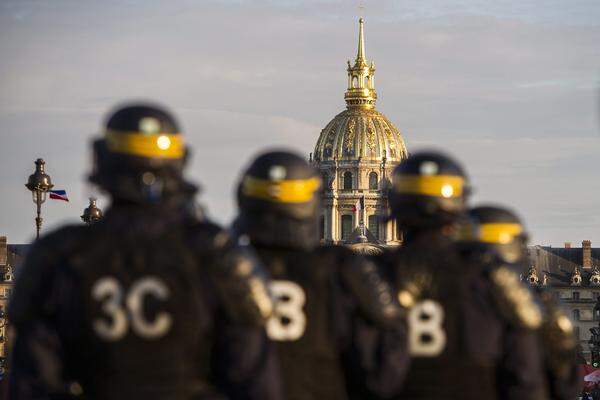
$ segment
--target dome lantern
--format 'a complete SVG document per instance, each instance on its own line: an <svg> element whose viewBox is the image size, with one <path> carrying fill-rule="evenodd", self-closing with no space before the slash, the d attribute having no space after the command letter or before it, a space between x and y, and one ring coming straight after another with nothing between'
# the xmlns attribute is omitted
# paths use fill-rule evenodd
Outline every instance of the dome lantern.
<svg viewBox="0 0 600 400"><path fill-rule="evenodd" d="M344 97L348 108L356 107L368 109L374 108L377 97L374 87L374 78L375 68L373 62L369 65L365 57L364 42L364 21L361 17L359 20L359 33L357 54L354 65L352 67L349 60L347 61L348 66L347 70L348 74L348 87Z"/></svg>

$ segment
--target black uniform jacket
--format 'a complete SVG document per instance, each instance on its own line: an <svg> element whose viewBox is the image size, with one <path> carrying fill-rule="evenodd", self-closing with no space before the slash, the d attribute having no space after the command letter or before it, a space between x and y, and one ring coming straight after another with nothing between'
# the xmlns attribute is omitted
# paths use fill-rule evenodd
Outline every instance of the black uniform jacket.
<svg viewBox="0 0 600 400"><path fill-rule="evenodd" d="M389 398L399 391L408 363L406 348L405 326L400 318L382 326L373 321L368 310L379 300L374 296L365 295L371 289L366 289L362 296L348 287L348 283L342 276L358 263L368 262L346 248L334 246L308 250L256 246L257 252L272 278L273 295L278 299L275 315L266 326L269 336L275 342L283 376L284 389L288 400L321 400ZM385 284L378 274L366 279L365 285Z"/></svg>
<svg viewBox="0 0 600 400"><path fill-rule="evenodd" d="M502 302L495 299L516 299L527 289L520 287L517 276L515 289L519 293L495 293L507 289L496 284L477 265L470 265L470 261L460 255L454 243L440 232L432 231L409 236L403 246L383 256L381 261L388 278L397 288L399 301L411 309L408 313L408 336L411 365L401 394L398 399L474 399L545 399L545 385L540 359L539 345L536 334L526 327L528 321L519 320L520 314L509 307L521 307L513 301ZM523 315L536 318L536 310L532 304L523 304L519 311L526 311Z"/></svg>
<svg viewBox="0 0 600 400"><path fill-rule="evenodd" d="M122 206L111 210L102 221L92 226L68 226L47 235L35 243L18 277L9 312L10 321L17 333L13 351L10 389L13 399L75 398L81 392L86 399L219 399L225 398L279 399L277 373L264 331L261 327L233 324L225 313L210 277L210 268L218 264L229 249L221 229L209 223L192 222L176 210Z"/></svg>

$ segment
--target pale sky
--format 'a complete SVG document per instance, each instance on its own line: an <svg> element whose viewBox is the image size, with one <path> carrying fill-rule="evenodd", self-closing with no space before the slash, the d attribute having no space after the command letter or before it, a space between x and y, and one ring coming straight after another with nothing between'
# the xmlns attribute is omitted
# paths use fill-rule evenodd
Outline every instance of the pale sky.
<svg viewBox="0 0 600 400"><path fill-rule="evenodd" d="M256 152L266 147L288 146L308 156L323 126L345 107L346 60L356 55L358 1L179 1L26 1L0 0L0 20L0 235L6 235L10 244L28 242L34 235L34 206L24 185L37 157L44 158L56 188L67 190L71 202L48 201L44 206L44 230L78 220L89 196L98 192L84 181L90 168L89 143L100 132L105 113L120 102L137 98L161 102L175 112L194 152L188 178L203 185L199 200L218 223L227 224L235 214L233 192L240 170ZM568 241L577 246L586 238L600 248L600 135L598 105L600 74L600 0L412 0L394 1L363 1L367 58L375 61L378 108L401 130L410 152L429 146L447 150L464 163L475 189L474 203L493 201L514 207L523 217L535 243L558 246ZM108 207L107 199L100 197L99 206Z"/></svg>

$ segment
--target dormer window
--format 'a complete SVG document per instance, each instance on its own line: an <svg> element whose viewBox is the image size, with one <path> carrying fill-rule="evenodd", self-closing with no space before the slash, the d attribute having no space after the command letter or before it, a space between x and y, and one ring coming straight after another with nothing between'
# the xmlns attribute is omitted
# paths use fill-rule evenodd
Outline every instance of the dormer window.
<svg viewBox="0 0 600 400"><path fill-rule="evenodd" d="M8 282L12 282L14 279L12 271L12 268L9 264L4 275L4 281Z"/></svg>
<svg viewBox="0 0 600 400"><path fill-rule="evenodd" d="M571 278L571 285L577 286L581 285L582 281L582 277L579 268L576 266L573 271Z"/></svg>

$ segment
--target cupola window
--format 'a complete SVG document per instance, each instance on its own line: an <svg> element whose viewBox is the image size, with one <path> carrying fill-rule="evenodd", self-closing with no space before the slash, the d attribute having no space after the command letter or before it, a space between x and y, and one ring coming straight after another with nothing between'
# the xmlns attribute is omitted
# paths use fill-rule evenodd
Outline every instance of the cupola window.
<svg viewBox="0 0 600 400"><path fill-rule="evenodd" d="M320 217L319 226L320 238L323 239L325 238L325 218L322 214Z"/></svg>
<svg viewBox="0 0 600 400"><path fill-rule="evenodd" d="M351 190L353 187L352 177L352 173L348 171L346 171L343 175L343 189L347 190Z"/></svg>
<svg viewBox="0 0 600 400"><path fill-rule="evenodd" d="M377 190L378 188L378 176L376 172L371 172L369 175L369 189L372 190Z"/></svg>
<svg viewBox="0 0 600 400"><path fill-rule="evenodd" d="M341 219L342 231L342 240L348 240L350 237L352 233L352 215L342 215Z"/></svg>
<svg viewBox="0 0 600 400"><path fill-rule="evenodd" d="M376 215L370 215L368 218L368 230L372 233L375 238L379 239L379 217Z"/></svg>
<svg viewBox="0 0 600 400"><path fill-rule="evenodd" d="M329 188L329 177L327 173L328 172L323 172L321 176L322 178L322 184L324 188Z"/></svg>

